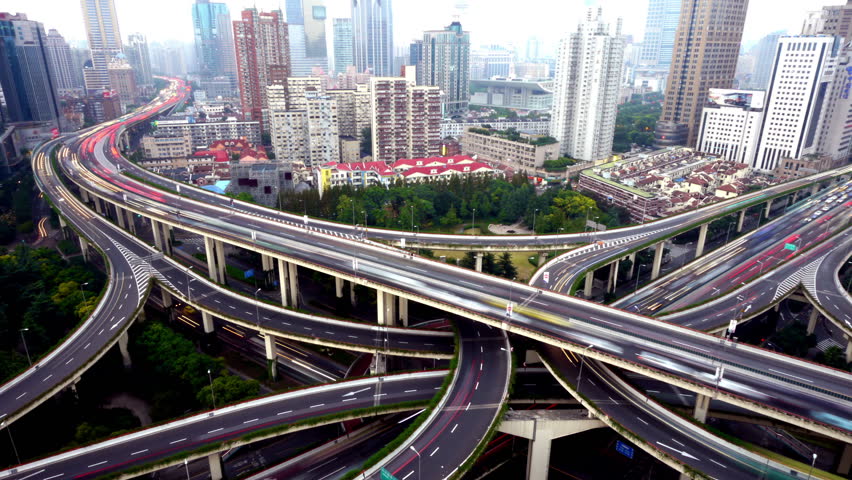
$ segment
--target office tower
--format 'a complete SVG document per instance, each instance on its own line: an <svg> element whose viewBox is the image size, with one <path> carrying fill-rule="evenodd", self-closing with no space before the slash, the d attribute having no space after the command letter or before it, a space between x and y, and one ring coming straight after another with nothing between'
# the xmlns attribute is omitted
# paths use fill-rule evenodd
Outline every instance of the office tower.
<svg viewBox="0 0 852 480"><path fill-rule="evenodd" d="M671 65L674 42L680 14L681 0L650 0L646 20L645 34L641 48L638 64L649 66L666 66Z"/></svg>
<svg viewBox="0 0 852 480"><path fill-rule="evenodd" d="M696 149L701 152L720 156L727 160L745 164L750 164L756 153L765 108L766 92L757 90L740 90L710 89L706 104L703 110Z"/></svg>
<svg viewBox="0 0 852 480"><path fill-rule="evenodd" d="M233 21L238 75L243 113L246 119L262 122L263 110L266 106L266 85L283 84L290 75L290 67L287 25L283 20L281 11L261 12L252 8L243 10L240 21Z"/></svg>
<svg viewBox="0 0 852 480"><path fill-rule="evenodd" d="M68 44L60 33L54 29L50 29L47 35L45 44L51 72L56 90L58 95L66 95L71 93L75 87L75 77L73 71L74 67L71 54L71 50Z"/></svg>
<svg viewBox="0 0 852 480"><path fill-rule="evenodd" d="M122 112L126 111L128 105L136 104L138 97L138 93L136 79L136 72L129 63L125 54L120 53L112 60L108 66L108 71L111 85L114 91L118 93L121 106Z"/></svg>
<svg viewBox="0 0 852 480"><path fill-rule="evenodd" d="M848 0L845 5L825 6L820 10L808 12L807 16L804 20L801 35L815 35L822 34L843 36L847 41L852 41L852 5L852 1Z"/></svg>
<svg viewBox="0 0 852 480"><path fill-rule="evenodd" d="M353 66L354 62L352 18L335 18L332 23L333 31L333 40L334 72L336 74L345 73L348 67Z"/></svg>
<svg viewBox="0 0 852 480"><path fill-rule="evenodd" d="M561 40L555 73L553 107L551 117L551 135L560 142L560 153L580 160L596 160L608 157L611 153L615 124L616 110L623 62L624 40L621 34L621 18L617 20L614 34L610 34L610 26L602 19L602 8L588 10L584 21L579 24L577 30Z"/></svg>
<svg viewBox="0 0 852 480"><path fill-rule="evenodd" d="M135 83L139 86L152 86L153 82L150 58L147 41L145 35L140 33L133 33L128 36L128 43L125 48L125 54L129 65L133 68L135 76Z"/></svg>
<svg viewBox="0 0 852 480"><path fill-rule="evenodd" d="M393 45L393 25L392 0L352 0L353 35L355 64L359 72L363 72L369 68L374 75L381 76L391 76L397 72L392 72L394 50Z"/></svg>
<svg viewBox="0 0 852 480"><path fill-rule="evenodd" d="M326 13L325 0L287 0L286 4L287 24L289 35L290 56L292 75L297 76L307 76L312 74L316 68L325 71L328 67L328 58L326 46L326 36L325 25Z"/></svg>
<svg viewBox="0 0 852 480"><path fill-rule="evenodd" d="M750 85L753 89L767 90L768 84L773 65L776 49L776 45L779 37L785 34L783 31L777 31L769 34L761 39L755 47L753 55L755 59L754 71L751 78Z"/></svg>
<svg viewBox="0 0 852 480"><path fill-rule="evenodd" d="M92 62L90 69L85 78L87 93L99 92L110 87L108 68L109 63L117 54L122 52L122 41L113 0L81 0L81 4Z"/></svg>
<svg viewBox="0 0 852 480"><path fill-rule="evenodd" d="M403 158L423 158L438 155L440 146L440 123L441 119L440 92L437 87L425 86L416 86L413 77L408 78L394 77L374 77L370 79L370 98L373 159L377 161L390 162Z"/></svg>
<svg viewBox="0 0 852 480"><path fill-rule="evenodd" d="M533 62L541 57L541 40L537 37L534 36L527 39L525 57L526 61Z"/></svg>
<svg viewBox="0 0 852 480"><path fill-rule="evenodd" d="M207 0L197 0L192 9L196 61L198 65L198 71L203 81L219 77L228 77L232 83L236 84L236 61L234 55L234 45L231 18L228 8L226 4Z"/></svg>
<svg viewBox="0 0 852 480"><path fill-rule="evenodd" d="M418 66L418 84L436 86L442 90L442 110L445 115L451 115L467 111L470 95L469 79L470 67L470 33L463 31L460 23L456 21L444 30L428 31L424 32L422 46L422 60Z"/></svg>
<svg viewBox="0 0 852 480"><path fill-rule="evenodd" d="M56 121L59 115L56 92L50 70L46 44L46 37L43 25L39 22L28 20L25 14L0 13L0 86L6 107L6 121L13 122L44 121Z"/></svg>
<svg viewBox="0 0 852 480"><path fill-rule="evenodd" d="M74 86L76 88L83 89L85 85L83 79L83 68L87 61L91 62L91 56L88 49L78 48L71 47L70 51L72 63L72 74Z"/></svg>
<svg viewBox="0 0 852 480"><path fill-rule="evenodd" d="M470 69L470 80L486 80L495 77L508 77L510 73L510 69L514 59L512 52L498 45L490 45L483 48L476 50L471 53Z"/></svg>
<svg viewBox="0 0 852 480"><path fill-rule="evenodd" d="M683 3L674 46L662 113L655 130L655 142L661 146L681 145L695 146L700 120L701 109L710 88L731 88L735 74L748 0L696 0Z"/></svg>

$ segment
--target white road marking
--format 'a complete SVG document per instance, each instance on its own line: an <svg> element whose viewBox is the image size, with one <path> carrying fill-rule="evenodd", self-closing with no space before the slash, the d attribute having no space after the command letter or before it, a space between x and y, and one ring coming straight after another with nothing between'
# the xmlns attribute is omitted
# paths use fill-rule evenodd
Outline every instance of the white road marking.
<svg viewBox="0 0 852 480"><path fill-rule="evenodd" d="M787 373L772 369L768 369L771 371L777 373L794 378L810 383L814 383L812 381L804 378L793 375Z"/></svg>
<svg viewBox="0 0 852 480"><path fill-rule="evenodd" d="M84 347L83 349L85 350L86 349L91 345L91 343L87 343Z"/></svg>
<svg viewBox="0 0 852 480"><path fill-rule="evenodd" d="M605 320L595 317L590 317L590 319L602 322L613 325L617 327L621 328L624 327L620 324Z"/></svg>
<svg viewBox="0 0 852 480"><path fill-rule="evenodd" d="M455 424L453 428L452 428L450 433L454 433L454 432L458 426L458 424Z"/></svg>
<svg viewBox="0 0 852 480"><path fill-rule="evenodd" d="M23 393L17 397L16 396L16 400L18 400L27 394L27 392L25 392Z"/></svg>
<svg viewBox="0 0 852 480"><path fill-rule="evenodd" d="M347 398L342 400L342 402L350 401L354 400L358 400L357 399L356 397L350 397L352 398Z"/></svg>
<svg viewBox="0 0 852 480"><path fill-rule="evenodd" d="M324 402L323 404L319 404L310 406L309 408L311 409L319 407L324 406Z"/></svg>
<svg viewBox="0 0 852 480"><path fill-rule="evenodd" d="M136 452L131 453L131 456L134 456L148 451L148 449L144 449Z"/></svg>
<svg viewBox="0 0 852 480"><path fill-rule="evenodd" d="M107 461L104 461L94 464L88 466L87 468L92 468L97 466L102 465L107 463Z"/></svg>
<svg viewBox="0 0 852 480"><path fill-rule="evenodd" d="M412 471L408 473L408 474L403 477L402 476L402 480L406 480L409 477L414 473L414 470L412 470Z"/></svg>
<svg viewBox="0 0 852 480"><path fill-rule="evenodd" d="M249 421L244 421L243 424L253 423L254 422L258 421L258 418L254 418L256 419L247 420Z"/></svg>
<svg viewBox="0 0 852 480"><path fill-rule="evenodd" d="M292 410L290 410L286 411L277 413L277 416L283 415L285 414L292 413Z"/></svg>
<svg viewBox="0 0 852 480"><path fill-rule="evenodd" d="M608 397L614 404L619 405L619 404L616 400L611 397Z"/></svg>
<svg viewBox="0 0 852 480"><path fill-rule="evenodd" d="M216 432L221 431L225 428L221 427L207 432L209 434L215 433Z"/></svg>
<svg viewBox="0 0 852 480"><path fill-rule="evenodd" d="M710 459L710 461L722 467L723 468L727 469L728 468L724 465L714 460Z"/></svg>
<svg viewBox="0 0 852 480"><path fill-rule="evenodd" d="M649 425L649 423L638 417L637 416L637 420L638 420L644 424L647 425Z"/></svg>
<svg viewBox="0 0 852 480"><path fill-rule="evenodd" d="M370 390L373 387L369 387L346 393L341 396L345 397L355 395L355 394Z"/></svg>
<svg viewBox="0 0 852 480"><path fill-rule="evenodd" d="M475 386L475 390L478 390L479 382L477 382Z"/></svg>
<svg viewBox="0 0 852 480"><path fill-rule="evenodd" d="M672 442L673 440L674 442L679 444L680 445L685 447L685 444L682 443L672 438Z"/></svg>
<svg viewBox="0 0 852 480"><path fill-rule="evenodd" d="M441 447L436 447L436 448L429 456L431 457L435 455L440 448Z"/></svg>
<svg viewBox="0 0 852 480"><path fill-rule="evenodd" d="M45 469L42 469L38 471L26 476L21 478L20 480L25 480L41 473L45 471Z"/></svg>
<svg viewBox="0 0 852 480"><path fill-rule="evenodd" d="M418 391L415 389L411 389L413 390L405 390L404 393L410 393Z"/></svg>
<svg viewBox="0 0 852 480"><path fill-rule="evenodd" d="M42 380L42 382L44 382L51 378L53 375L51 374L49 375Z"/></svg>
<svg viewBox="0 0 852 480"><path fill-rule="evenodd" d="M73 361L74 360L73 356L72 358L68 360L65 364L66 365L67 365Z"/></svg>
<svg viewBox="0 0 852 480"><path fill-rule="evenodd" d="M690 345L676 340L672 340L672 342L686 347L705 352L709 352L708 350Z"/></svg>
<svg viewBox="0 0 852 480"><path fill-rule="evenodd" d="M465 411L467 411L471 405L472 402L469 402L465 408Z"/></svg>
<svg viewBox="0 0 852 480"><path fill-rule="evenodd" d="M49 477L47 477L44 479L42 480L50 480L61 477L65 474L64 473L60 473L60 474Z"/></svg>
<svg viewBox="0 0 852 480"><path fill-rule="evenodd" d="M169 443L170 445L173 444L179 443L186 440L188 438L181 438L183 439L176 440Z"/></svg>

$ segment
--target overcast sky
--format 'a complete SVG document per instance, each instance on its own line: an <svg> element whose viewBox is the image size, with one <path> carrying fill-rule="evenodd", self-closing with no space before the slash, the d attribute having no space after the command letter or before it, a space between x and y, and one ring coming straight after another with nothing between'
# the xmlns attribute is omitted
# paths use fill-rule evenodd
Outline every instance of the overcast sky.
<svg viewBox="0 0 852 480"><path fill-rule="evenodd" d="M567 31L574 29L587 4L603 6L606 18L613 24L616 16L624 17L624 33L633 35L637 42L642 40L648 0L426 0L394 0L394 31L398 47L406 45L424 30L440 28L452 21L458 3L468 4L461 18L464 28L470 31L473 45L497 43L517 45L523 55L526 38L535 34L550 46ZM149 42L171 40L192 42L191 7L195 0L115 0L122 36L135 32L147 34ZM843 0L750 0L743 41L747 44L753 43L769 32L785 29L798 34L806 11L817 9L824 5L843 4ZM79 0L2 0L0 11L23 12L31 19L43 22L47 28L55 28L71 42L86 41ZM232 18L238 17L241 9L253 6L265 10L283 7L285 0L225 0L231 11ZM350 16L350 0L327 0L329 18Z"/></svg>

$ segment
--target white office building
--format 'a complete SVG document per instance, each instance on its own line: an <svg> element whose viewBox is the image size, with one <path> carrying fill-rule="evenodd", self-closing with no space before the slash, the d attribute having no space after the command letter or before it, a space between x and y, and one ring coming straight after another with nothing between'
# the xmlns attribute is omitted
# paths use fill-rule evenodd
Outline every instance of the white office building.
<svg viewBox="0 0 852 480"><path fill-rule="evenodd" d="M765 91L718 89L710 89L707 103L702 112L700 127L696 150L703 153L716 155L737 163L751 164L758 147L765 103Z"/></svg>
<svg viewBox="0 0 852 480"><path fill-rule="evenodd" d="M621 33L621 18L617 22L614 35L610 33L610 26L602 19L602 8L588 10L585 20L580 23L577 29L562 40L560 44L555 74L553 106L551 118L551 133L561 144L560 154L582 160L597 160L607 157L611 154L625 43Z"/></svg>

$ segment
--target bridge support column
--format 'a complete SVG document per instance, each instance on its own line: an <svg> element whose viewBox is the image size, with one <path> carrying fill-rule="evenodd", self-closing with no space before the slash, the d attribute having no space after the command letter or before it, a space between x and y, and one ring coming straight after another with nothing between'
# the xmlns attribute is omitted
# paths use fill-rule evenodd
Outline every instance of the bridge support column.
<svg viewBox="0 0 852 480"><path fill-rule="evenodd" d="M136 231L136 227L135 218L133 212L130 211L125 209L125 213L127 218L127 224L130 232L135 235L137 233Z"/></svg>
<svg viewBox="0 0 852 480"><path fill-rule="evenodd" d="M398 297L399 301L398 314L399 320L404 327L408 327L409 323L408 310L408 298Z"/></svg>
<svg viewBox="0 0 852 480"><path fill-rule="evenodd" d="M619 261L618 259L610 264L610 268L607 282L606 293L610 293L614 291L617 281L617 273Z"/></svg>
<svg viewBox="0 0 852 480"><path fill-rule="evenodd" d="M483 253L481 252L477 252L475 258L475 270L478 272L482 272L483 262Z"/></svg>
<svg viewBox="0 0 852 480"><path fill-rule="evenodd" d="M350 291L350 302L353 307L355 307L357 303L357 301L355 289L355 283L350 281L349 283Z"/></svg>
<svg viewBox="0 0 852 480"><path fill-rule="evenodd" d="M173 303L171 294L166 290L161 288L161 297L164 308L169 308L171 307Z"/></svg>
<svg viewBox="0 0 852 480"><path fill-rule="evenodd" d="M126 331L120 335L118 341L119 349L122 356L123 366L124 364L125 369L129 369L132 367L132 363L130 355L128 349L128 334Z"/></svg>
<svg viewBox="0 0 852 480"><path fill-rule="evenodd" d="M538 265L539 267L543 266L546 262L548 257L548 252L542 252L540 253L539 254L538 261Z"/></svg>
<svg viewBox="0 0 852 480"><path fill-rule="evenodd" d="M205 253L206 260L208 268L208 276L215 282L220 283L216 266L215 242L212 238L204 237ZM158 235L157 229L154 229L155 235L155 240Z"/></svg>
<svg viewBox="0 0 852 480"><path fill-rule="evenodd" d="M101 202L100 198L96 197L93 196L92 198L94 202L95 208L96 211L99 215L104 216L104 210L101 204Z"/></svg>
<svg viewBox="0 0 852 480"><path fill-rule="evenodd" d="M87 191L82 189L80 189L80 197L84 204L89 202L89 196Z"/></svg>
<svg viewBox="0 0 852 480"><path fill-rule="evenodd" d="M151 219L151 224L154 240L155 247L165 253L165 249L162 236L161 223L153 219Z"/></svg>
<svg viewBox="0 0 852 480"><path fill-rule="evenodd" d="M527 463L526 476L527 480L548 480L551 448L551 438L537 435L529 440L528 459Z"/></svg>
<svg viewBox="0 0 852 480"><path fill-rule="evenodd" d="M377 312L378 324L392 326L397 323L397 308L395 295L377 289Z"/></svg>
<svg viewBox="0 0 852 480"><path fill-rule="evenodd" d="M215 249L214 250L216 258L216 265L218 278L218 282L222 284L227 284L226 273L225 246L223 242L218 240L214 240Z"/></svg>
<svg viewBox="0 0 852 480"><path fill-rule="evenodd" d="M699 233L699 237L697 243L695 257L696 258L700 257L703 253L705 245L709 224L703 224L700 228Z"/></svg>
<svg viewBox="0 0 852 480"><path fill-rule="evenodd" d="M847 342L847 346L845 352L845 359L847 363L852 363L852 340L848 340Z"/></svg>
<svg viewBox="0 0 852 480"><path fill-rule="evenodd" d="M629 259L631 263L627 279L633 279L633 276L636 268L636 251L628 256L628 260Z"/></svg>
<svg viewBox="0 0 852 480"><path fill-rule="evenodd" d="M696 397L696 401L693 416L695 419L702 423L706 423L707 414L711 400L711 397L705 395L697 394Z"/></svg>
<svg viewBox="0 0 852 480"><path fill-rule="evenodd" d="M663 241L656 245L655 250L655 254L653 262L651 278L652 281L659 277L665 244L665 242Z"/></svg>
<svg viewBox="0 0 852 480"><path fill-rule="evenodd" d="M127 229L126 220L125 214L123 209L117 205L115 207L118 226L123 229Z"/></svg>
<svg viewBox="0 0 852 480"><path fill-rule="evenodd" d="M264 338L265 340L265 347L267 363L270 378L277 381L277 346L275 342L275 338L269 334L265 334Z"/></svg>
<svg viewBox="0 0 852 480"><path fill-rule="evenodd" d="M815 308L817 307L812 307L811 314L810 312L809 319L807 329L807 335L813 334L818 320L821 313Z"/></svg>
<svg viewBox="0 0 852 480"><path fill-rule="evenodd" d="M799 191L797 190L796 190L791 198L791 201L788 203L791 205L796 203L798 198Z"/></svg>
<svg viewBox="0 0 852 480"><path fill-rule="evenodd" d="M847 475L850 473L850 469L852 469L852 444L845 444L845 445L838 463L837 473L843 475Z"/></svg>
<svg viewBox="0 0 852 480"><path fill-rule="evenodd" d="M221 459L220 454L216 452L208 455L208 460L210 471L210 476L211 480L223 480L223 471Z"/></svg>
<svg viewBox="0 0 852 480"><path fill-rule="evenodd" d="M587 271L585 277L584 294L584 298L588 299L591 298L594 280L594 271Z"/></svg>
<svg viewBox="0 0 852 480"><path fill-rule="evenodd" d="M811 187L810 191L810 195L813 196L817 194L819 190L819 183L816 183Z"/></svg>
<svg viewBox="0 0 852 480"><path fill-rule="evenodd" d="M738 219L736 233L741 233L743 229L743 227L745 216L745 209L741 210L740 210Z"/></svg>
<svg viewBox="0 0 852 480"><path fill-rule="evenodd" d="M275 262L273 258L269 256L261 254L261 260L263 275L264 283L268 285L272 284L274 278Z"/></svg>
<svg viewBox="0 0 852 480"><path fill-rule="evenodd" d="M278 279L280 290L281 300L282 306L286 307L289 306L289 273L288 262L278 258Z"/></svg>
<svg viewBox="0 0 852 480"><path fill-rule="evenodd" d="M387 371L387 359L385 354L377 353L373 355L370 367L370 371L371 375L385 374Z"/></svg>
<svg viewBox="0 0 852 480"><path fill-rule="evenodd" d="M172 242L171 231L172 227L162 222L161 224L163 231L163 246L164 246L163 250L164 254L169 256L173 255Z"/></svg>
<svg viewBox="0 0 852 480"><path fill-rule="evenodd" d="M79 242L82 255L85 261L89 261L88 245L88 241L84 238L81 236L77 238L79 238Z"/></svg>
<svg viewBox="0 0 852 480"><path fill-rule="evenodd" d="M204 332L208 334L214 332L214 326L213 317L209 312L202 311L202 319Z"/></svg>
<svg viewBox="0 0 852 480"><path fill-rule="evenodd" d="M765 218L768 219L770 215L770 212L773 201L772 199L771 199L767 201L765 211Z"/></svg>
<svg viewBox="0 0 852 480"><path fill-rule="evenodd" d="M335 277L335 290L336 298L343 298L344 280L343 278L339 277Z"/></svg>
<svg viewBox="0 0 852 480"><path fill-rule="evenodd" d="M298 269L297 265L291 262L288 262L288 276L289 282L290 304L293 308L297 308L299 303L299 290L298 273Z"/></svg>

